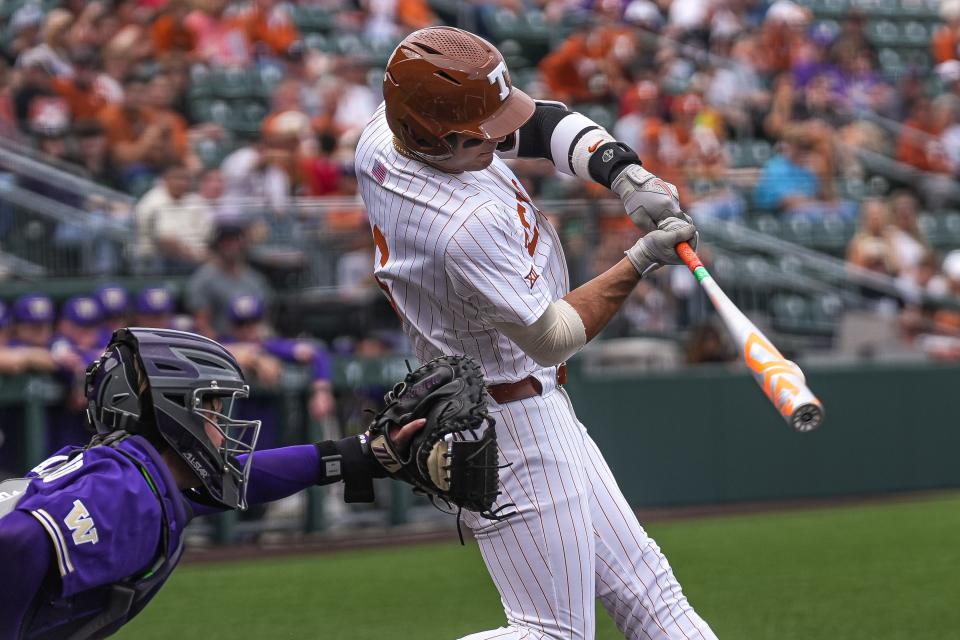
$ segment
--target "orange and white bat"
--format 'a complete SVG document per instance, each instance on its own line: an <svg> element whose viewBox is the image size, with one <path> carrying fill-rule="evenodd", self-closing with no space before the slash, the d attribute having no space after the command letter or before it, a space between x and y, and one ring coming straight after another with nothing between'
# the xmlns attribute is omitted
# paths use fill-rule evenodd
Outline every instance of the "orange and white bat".
<svg viewBox="0 0 960 640"><path fill-rule="evenodd" d="M798 432L812 431L822 424L824 417L823 405L807 386L804 374L794 362L785 359L753 322L749 320L725 294L706 269L690 245L684 241L677 245L677 252L704 289L735 342L741 350L741 356L763 391L790 426Z"/></svg>

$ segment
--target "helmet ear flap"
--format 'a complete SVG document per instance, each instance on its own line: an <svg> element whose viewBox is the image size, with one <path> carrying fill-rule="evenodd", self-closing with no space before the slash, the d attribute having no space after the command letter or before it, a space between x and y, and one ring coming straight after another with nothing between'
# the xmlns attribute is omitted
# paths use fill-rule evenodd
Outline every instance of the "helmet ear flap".
<svg viewBox="0 0 960 640"><path fill-rule="evenodd" d="M164 445L156 426L155 413L148 379L134 341L116 340L101 359L88 370L87 391L88 406L87 419L93 429L102 435L120 430L145 437L158 448Z"/></svg>
<svg viewBox="0 0 960 640"><path fill-rule="evenodd" d="M408 112L407 117L399 121L402 135L398 136L408 151L434 159L444 159L450 157L453 153L453 148L444 138L437 135L427 126L422 122L420 117L412 112Z"/></svg>

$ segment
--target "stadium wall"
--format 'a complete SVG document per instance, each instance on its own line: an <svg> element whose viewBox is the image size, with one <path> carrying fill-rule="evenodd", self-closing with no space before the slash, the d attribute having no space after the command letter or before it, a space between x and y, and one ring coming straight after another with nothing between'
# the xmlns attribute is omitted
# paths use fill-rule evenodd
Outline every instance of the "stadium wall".
<svg viewBox="0 0 960 640"><path fill-rule="evenodd" d="M804 434L791 431L745 372L721 367L701 367L673 372L629 376L587 372L574 361L567 388L578 414L605 455L630 503L636 506L684 505L834 496L960 487L960 413L955 404L960 386L960 366L911 365L805 368L808 381L826 406L826 422L820 430ZM33 377L0 377L0 405L7 427L23 428L24 458L33 464L43 456L42 434L45 408L62 397L60 386L49 378ZM403 358L364 361L340 359L333 370L337 386L386 388L406 373ZM288 375L284 390L271 394L279 404L287 429L297 433L304 413L295 407L307 382Z"/></svg>
<svg viewBox="0 0 960 640"><path fill-rule="evenodd" d="M699 504L801 497L815 497L960 487L960 415L956 403L960 389L960 368L953 366L858 366L835 368L805 368L808 382L826 406L826 421L819 431L804 434L791 431L745 372L709 367L639 377L587 374L574 367L568 389L581 421L586 425L606 457L630 503L639 506Z"/></svg>

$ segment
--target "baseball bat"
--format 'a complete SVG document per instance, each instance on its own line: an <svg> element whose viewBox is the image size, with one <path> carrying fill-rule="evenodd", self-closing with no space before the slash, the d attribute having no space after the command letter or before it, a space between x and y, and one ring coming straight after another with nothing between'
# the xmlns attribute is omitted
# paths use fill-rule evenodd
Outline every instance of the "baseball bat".
<svg viewBox="0 0 960 640"><path fill-rule="evenodd" d="M687 242L681 242L676 248L678 254L704 289L735 342L741 350L741 356L764 393L791 427L798 432L812 431L822 424L824 417L823 405L806 384L803 372L794 362L786 360L754 323L747 318L727 296L705 268L693 249Z"/></svg>

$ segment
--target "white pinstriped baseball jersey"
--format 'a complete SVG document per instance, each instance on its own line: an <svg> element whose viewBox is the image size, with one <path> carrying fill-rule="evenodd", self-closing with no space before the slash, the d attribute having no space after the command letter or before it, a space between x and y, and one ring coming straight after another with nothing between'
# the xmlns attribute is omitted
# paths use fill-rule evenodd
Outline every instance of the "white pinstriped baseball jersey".
<svg viewBox="0 0 960 640"><path fill-rule="evenodd" d="M477 359L490 383L520 380L534 373L546 389L554 386L555 368L544 369L505 336L490 326L492 322L508 322L529 325L536 321L551 302L568 293L569 284L564 255L554 227L536 209L513 173L498 157L486 170L449 175L398 153L381 106L357 143L356 166L361 192L373 230L377 251L373 273L390 298L413 342L417 356L422 362L445 353L465 353Z"/></svg>
<svg viewBox="0 0 960 640"><path fill-rule="evenodd" d="M480 362L489 383L511 382L534 374L543 386L542 394L502 405L491 402L502 466L499 485L502 501L514 504L515 516L493 523L464 512L502 599L508 626L473 634L461 640L590 640L595 634L594 600L599 598L626 638L633 640L715 640L713 633L687 602L662 552L637 521L595 444L579 421L565 392L556 386L556 369L541 367L491 325L497 322L533 324L553 301L568 293L569 284L563 252L555 230L533 205L509 168L496 158L486 170L447 175L397 152L381 106L359 140L355 165L377 246L374 273L403 321L421 362L446 353L468 354Z"/></svg>

